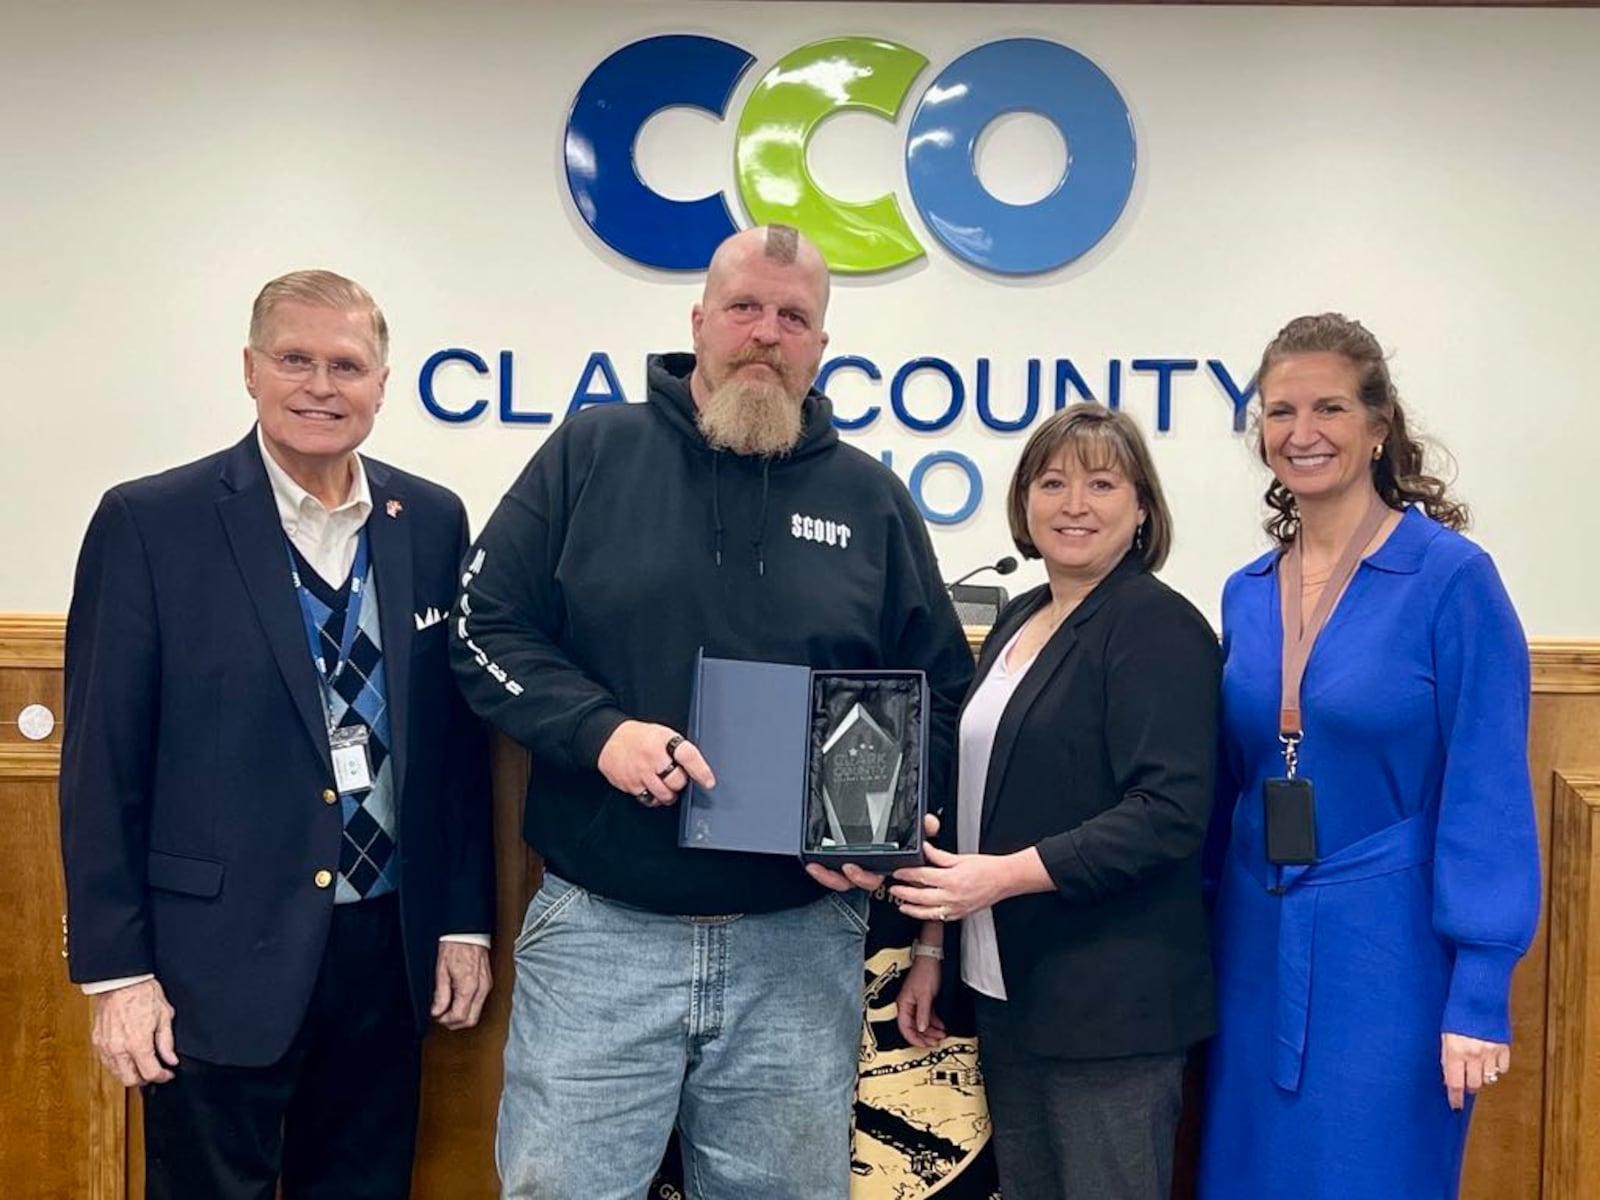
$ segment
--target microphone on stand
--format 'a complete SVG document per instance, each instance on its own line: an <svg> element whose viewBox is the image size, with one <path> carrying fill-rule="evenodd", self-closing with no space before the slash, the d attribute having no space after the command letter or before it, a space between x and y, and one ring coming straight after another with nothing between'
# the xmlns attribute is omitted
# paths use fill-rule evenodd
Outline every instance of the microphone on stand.
<svg viewBox="0 0 1600 1200"><path fill-rule="evenodd" d="M1006 555L994 563L981 566L966 573L953 582L946 585L948 590L952 590L975 576L987 571L993 571L1002 576L1014 572L1019 565L1016 556Z"/></svg>
<svg viewBox="0 0 1600 1200"><path fill-rule="evenodd" d="M966 581L984 572L993 571L1000 575L1010 574L1018 568L1018 559L1008 554L994 563L981 566L968 572L946 586L963 626L992 626L1008 599L1007 591L1001 586L965 585Z"/></svg>

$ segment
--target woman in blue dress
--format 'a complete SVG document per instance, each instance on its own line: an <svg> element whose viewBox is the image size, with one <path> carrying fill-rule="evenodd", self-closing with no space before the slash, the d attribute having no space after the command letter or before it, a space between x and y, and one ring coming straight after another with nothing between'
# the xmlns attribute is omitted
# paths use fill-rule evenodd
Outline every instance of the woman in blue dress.
<svg viewBox="0 0 1600 1200"><path fill-rule="evenodd" d="M1267 348L1260 366L1259 453L1275 476L1266 494L1275 549L1236 573L1224 587L1222 741L1212 843L1219 1029L1210 1057L1199 1194L1205 1200L1295 1197L1307 1200L1448 1200L1456 1195L1473 1096L1511 1067L1508 999L1512 970L1533 937L1539 908L1539 857L1527 759L1530 674L1526 640L1490 557L1460 534L1467 512L1425 468L1376 339L1357 322L1326 313L1292 321ZM1286 623L1313 636L1294 719L1283 673ZM1274 859L1269 861L1264 788L1285 775L1310 781L1314 797L1273 784ZM1299 727L1296 771L1288 770L1282 733ZM1335 605L1317 636L1315 611L1325 589ZM1347 546L1353 570L1342 590L1338 562ZM1297 836L1314 835L1314 849L1283 850Z"/></svg>

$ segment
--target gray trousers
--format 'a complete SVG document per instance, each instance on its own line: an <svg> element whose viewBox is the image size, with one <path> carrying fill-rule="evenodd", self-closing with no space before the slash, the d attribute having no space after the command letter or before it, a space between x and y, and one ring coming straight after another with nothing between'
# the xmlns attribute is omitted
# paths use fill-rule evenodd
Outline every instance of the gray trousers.
<svg viewBox="0 0 1600 1200"><path fill-rule="evenodd" d="M1182 1101L1183 1053L1096 1060L1049 1059L1022 1051L1007 1022L1006 1003L976 996L979 1059L985 1083L1002 1200L1168 1200L1171 1193L1175 1139Z"/></svg>

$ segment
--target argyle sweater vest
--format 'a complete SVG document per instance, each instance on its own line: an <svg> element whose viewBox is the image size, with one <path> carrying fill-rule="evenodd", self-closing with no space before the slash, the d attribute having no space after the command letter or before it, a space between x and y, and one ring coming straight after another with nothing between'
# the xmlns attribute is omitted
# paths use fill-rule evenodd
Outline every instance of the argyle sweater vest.
<svg viewBox="0 0 1600 1200"><path fill-rule="evenodd" d="M340 795L343 826L335 903L350 903L387 894L398 888L400 864L386 683L376 572L369 568L365 581L348 578L338 590L329 586L291 545L295 565L318 630L320 653L326 672L320 692L330 729L365 728L373 782L371 789ZM353 590L362 588L356 629L347 661L339 670L339 654Z"/></svg>

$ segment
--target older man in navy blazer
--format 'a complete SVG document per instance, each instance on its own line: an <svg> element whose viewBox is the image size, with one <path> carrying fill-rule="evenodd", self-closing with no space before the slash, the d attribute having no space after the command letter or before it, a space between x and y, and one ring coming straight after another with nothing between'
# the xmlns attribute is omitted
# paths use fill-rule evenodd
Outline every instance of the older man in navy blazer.
<svg viewBox="0 0 1600 1200"><path fill-rule="evenodd" d="M421 1037L431 1018L452 1029L475 1025L490 985L487 946L494 906L485 732L459 698L447 660L445 624L468 534L463 506L451 492L356 453L384 400L388 335L383 315L363 287L330 272L306 270L269 282L255 301L243 367L258 426L231 449L106 493L84 539L68 621L61 817L69 907L71 976L93 996L95 1044L109 1071L144 1092L149 1197L270 1197L281 1178L284 1197L406 1197L415 1136Z"/></svg>

